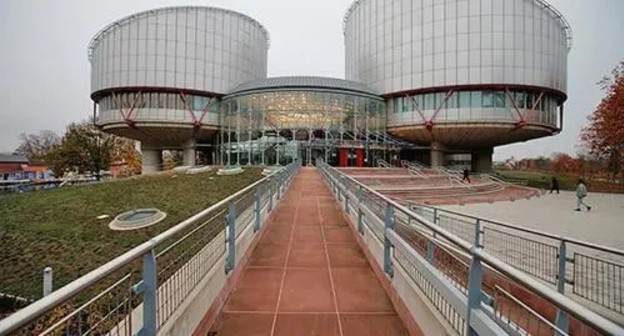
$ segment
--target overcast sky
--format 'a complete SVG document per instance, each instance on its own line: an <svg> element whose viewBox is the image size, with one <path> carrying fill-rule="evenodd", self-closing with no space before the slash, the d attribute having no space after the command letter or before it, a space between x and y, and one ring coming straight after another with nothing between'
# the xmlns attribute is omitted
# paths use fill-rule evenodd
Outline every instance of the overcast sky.
<svg viewBox="0 0 624 336"><path fill-rule="evenodd" d="M89 97L90 67L87 57L87 46L92 36L107 24L124 16L148 9L176 5L206 5L232 9L246 14L260 21L268 30L271 36L271 45L269 53L269 76L308 75L344 77L344 49L341 25L344 13L352 1L348 0L214 0L210 1L120 0L94 1L76 0L0 0L0 152L12 151L17 145L19 133L49 129L61 134L68 123L86 118L91 114L92 104ZM624 57L624 0L550 0L566 17L574 30L574 46L569 55L569 99L566 105L564 132L558 136L495 148L495 159L499 160L510 156L521 157L548 155L555 151L576 153L580 129L587 123L586 119L602 97L602 93L595 83Z"/></svg>

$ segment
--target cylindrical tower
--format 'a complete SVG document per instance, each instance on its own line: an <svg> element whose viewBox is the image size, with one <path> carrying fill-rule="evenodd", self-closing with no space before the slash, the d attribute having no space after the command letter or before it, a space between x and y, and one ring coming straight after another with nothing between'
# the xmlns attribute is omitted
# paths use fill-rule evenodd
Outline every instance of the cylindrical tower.
<svg viewBox="0 0 624 336"><path fill-rule="evenodd" d="M561 128L563 104L566 99L567 57L571 42L570 28L560 13L542 0L450 0L444 1L422 0L401 1L385 0L359 0L352 5L345 16L344 25L346 52L346 78L363 83L382 93L388 102L388 124L390 133L418 144L432 145L431 163L444 164L444 153L467 151L473 154L473 168L488 166L494 146L556 134Z"/></svg>
<svg viewBox="0 0 624 336"><path fill-rule="evenodd" d="M150 165L146 169L151 171L158 160L154 153L166 149L185 149L185 163L194 163L195 147L198 143L212 143L219 126L219 99L231 89L245 82L266 78L269 35L265 28L252 18L233 11L209 7L168 7L139 13L120 19L101 30L92 40L89 46L89 57L92 69L91 96L99 108L97 122L105 131L141 141L143 149L150 153Z"/></svg>

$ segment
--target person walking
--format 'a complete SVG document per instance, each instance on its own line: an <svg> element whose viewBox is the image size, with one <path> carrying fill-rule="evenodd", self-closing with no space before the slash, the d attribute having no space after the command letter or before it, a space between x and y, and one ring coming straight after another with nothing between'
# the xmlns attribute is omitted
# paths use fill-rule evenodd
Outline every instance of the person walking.
<svg viewBox="0 0 624 336"><path fill-rule="evenodd" d="M553 175L551 182L551 187L550 194L552 194L554 190L555 191L556 191L558 195L560 192L559 187L559 183L558 179L554 176Z"/></svg>
<svg viewBox="0 0 624 336"><path fill-rule="evenodd" d="M468 183L471 183L469 175L469 171L468 169L464 169L463 173L463 177L462 181L468 181Z"/></svg>
<svg viewBox="0 0 624 336"><path fill-rule="evenodd" d="M585 206L588 212L591 210L591 206L587 205L584 201L584 199L587 195L587 189L583 180L584 179L579 179L576 191L577 201L577 206L575 210L576 211L581 211L581 205Z"/></svg>

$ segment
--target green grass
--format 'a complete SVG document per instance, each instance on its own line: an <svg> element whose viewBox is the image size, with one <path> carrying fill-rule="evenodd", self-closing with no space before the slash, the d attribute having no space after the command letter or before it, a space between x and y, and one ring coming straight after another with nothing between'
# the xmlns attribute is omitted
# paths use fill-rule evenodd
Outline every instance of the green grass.
<svg viewBox="0 0 624 336"><path fill-rule="evenodd" d="M527 171L519 171L497 170L496 173L507 179L525 181L527 185L531 187L545 189L549 190L551 187L551 182L552 176L556 176L559 181L560 190L565 190L572 191L576 190L578 180L579 176L570 174L562 174L551 172ZM624 184L618 184L605 181L591 180L585 178L588 189L591 192L624 193Z"/></svg>
<svg viewBox="0 0 624 336"><path fill-rule="evenodd" d="M177 176L170 174L157 175L87 186L66 187L55 190L5 196L0 198L0 290L15 295L36 298L41 295L42 269L48 265L54 270L54 287L58 288L152 237L261 178L261 168L245 168L245 173L234 176L218 176L213 172L191 175L182 174ZM125 211L138 208L157 208L167 213L167 218L155 226L140 230L123 232L109 230L108 225L113 217ZM95 217L105 214L110 215L109 219L99 220Z"/></svg>
<svg viewBox="0 0 624 336"><path fill-rule="evenodd" d="M526 181L527 186L535 188L546 189L550 190L552 176L556 176L559 181L560 190L569 190L571 191L576 189L577 178L566 175L534 171L515 171L499 170L495 172L507 179Z"/></svg>

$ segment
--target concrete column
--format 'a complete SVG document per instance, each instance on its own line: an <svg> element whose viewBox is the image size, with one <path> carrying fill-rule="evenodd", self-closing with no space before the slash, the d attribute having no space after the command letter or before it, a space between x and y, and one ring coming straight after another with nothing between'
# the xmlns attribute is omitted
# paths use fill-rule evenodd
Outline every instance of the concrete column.
<svg viewBox="0 0 624 336"><path fill-rule="evenodd" d="M141 148L142 156L142 174L147 174L160 171L162 170L163 161L162 158L162 150L157 150Z"/></svg>
<svg viewBox="0 0 624 336"><path fill-rule="evenodd" d="M444 166L445 148L441 143L437 142L433 142L431 145L431 168L442 167Z"/></svg>
<svg viewBox="0 0 624 336"><path fill-rule="evenodd" d="M472 158L472 165L473 171L480 172L490 172L492 169L492 162L493 148L489 148L483 149L477 151L473 153Z"/></svg>
<svg viewBox="0 0 624 336"><path fill-rule="evenodd" d="M196 164L196 157L195 142L194 140L190 140L184 145L183 154L183 165L186 166L195 166Z"/></svg>

